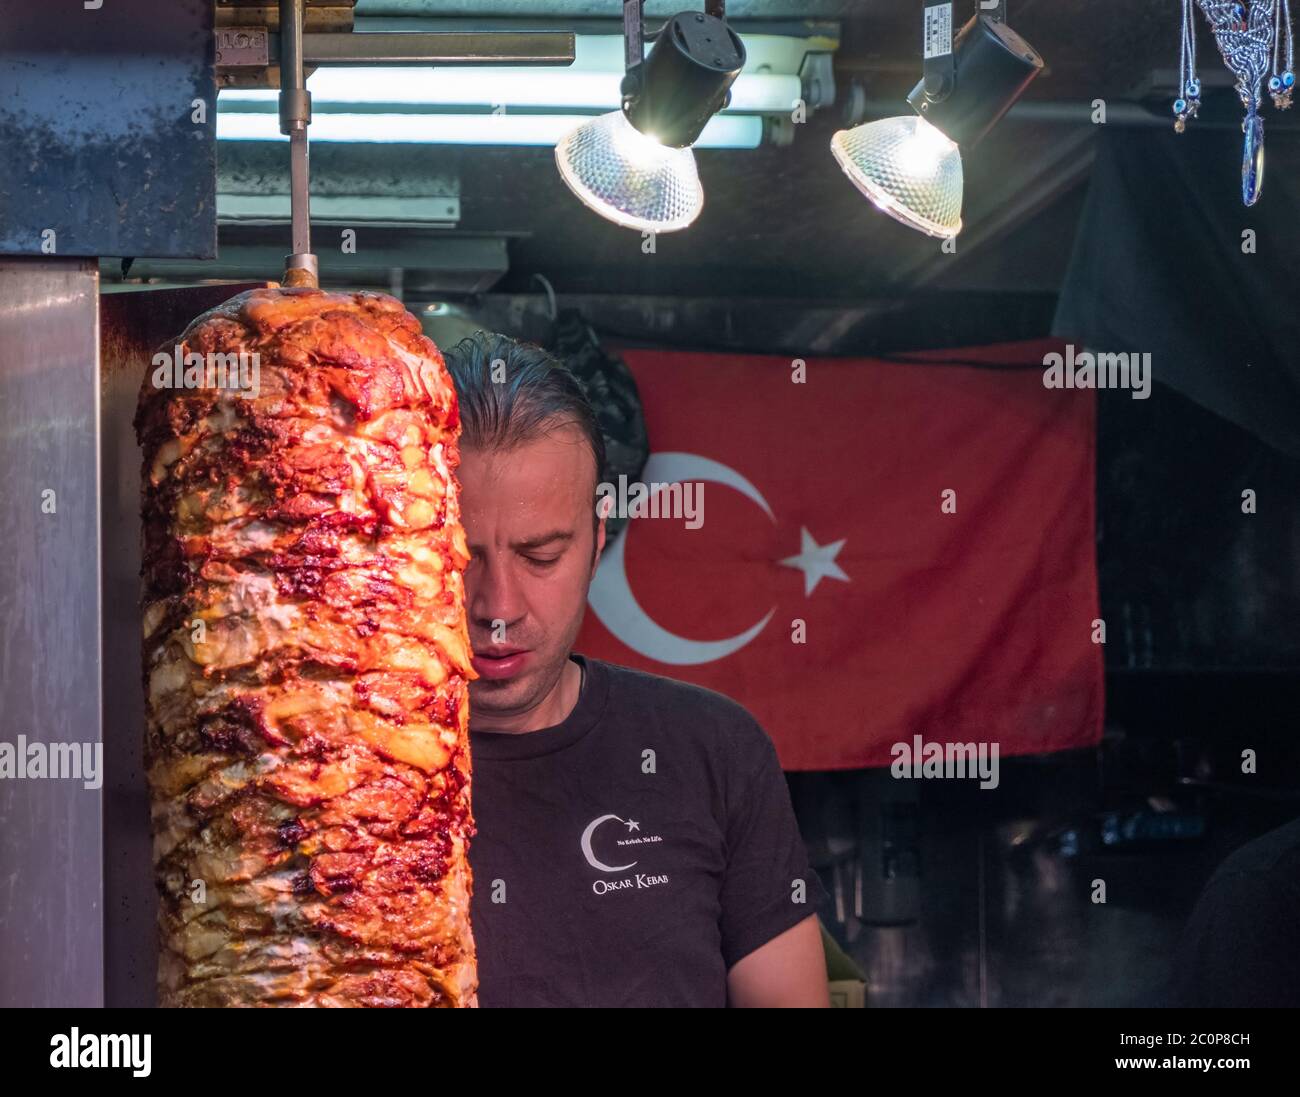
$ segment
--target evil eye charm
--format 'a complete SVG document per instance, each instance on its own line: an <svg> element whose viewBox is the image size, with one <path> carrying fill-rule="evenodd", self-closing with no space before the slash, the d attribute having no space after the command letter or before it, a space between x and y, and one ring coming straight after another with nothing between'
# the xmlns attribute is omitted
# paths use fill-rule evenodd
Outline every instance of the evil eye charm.
<svg viewBox="0 0 1300 1097"><path fill-rule="evenodd" d="M1173 102L1172 110L1175 117L1174 128L1177 133L1184 133L1188 119L1196 117L1199 105L1199 100L1192 98L1184 98L1180 97Z"/></svg>
<svg viewBox="0 0 1300 1097"><path fill-rule="evenodd" d="M1193 78L1187 82L1185 89L1185 94L1188 99L1195 101L1200 99L1201 85L1199 78Z"/></svg>
<svg viewBox="0 0 1300 1097"><path fill-rule="evenodd" d="M1264 130L1263 121L1257 113L1251 112L1243 122L1242 195L1244 206L1254 206L1262 190L1264 171Z"/></svg>
<svg viewBox="0 0 1300 1097"><path fill-rule="evenodd" d="M1292 71L1288 70L1279 75L1274 75L1269 82L1269 91L1276 108L1280 110L1290 109L1295 82L1295 75Z"/></svg>

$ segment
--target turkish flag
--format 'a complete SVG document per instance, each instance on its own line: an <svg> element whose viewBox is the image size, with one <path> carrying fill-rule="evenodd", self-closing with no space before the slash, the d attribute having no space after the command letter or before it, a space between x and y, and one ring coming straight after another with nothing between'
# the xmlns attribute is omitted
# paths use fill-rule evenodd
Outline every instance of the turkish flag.
<svg viewBox="0 0 1300 1097"><path fill-rule="evenodd" d="M910 355L906 364L865 359L808 359L803 368L784 357L625 350L642 396L653 453L641 481L690 485L703 507L694 524L680 517L635 517L605 551L577 647L589 655L716 689L748 707L772 736L786 770L832 769L887 765L898 741L997 743L1002 756L1083 747L1099 741L1103 708L1102 655L1093 633L1098 611L1094 531L1095 397L1091 390L1046 389L1042 380L1043 355L1064 349L1054 341Z"/></svg>

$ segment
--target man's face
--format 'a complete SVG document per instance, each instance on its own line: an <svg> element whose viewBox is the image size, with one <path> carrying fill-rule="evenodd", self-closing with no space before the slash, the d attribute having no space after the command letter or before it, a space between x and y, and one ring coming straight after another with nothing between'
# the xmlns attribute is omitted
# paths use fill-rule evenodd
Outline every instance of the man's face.
<svg viewBox="0 0 1300 1097"><path fill-rule="evenodd" d="M589 445L579 428L565 424L507 451L463 450L460 469L462 517L472 556L465 574L469 629L478 679L471 684L471 709L476 727L509 724L523 718L549 696L565 666L584 613L587 593L604 539L604 526L594 527L595 484L594 461Z"/></svg>

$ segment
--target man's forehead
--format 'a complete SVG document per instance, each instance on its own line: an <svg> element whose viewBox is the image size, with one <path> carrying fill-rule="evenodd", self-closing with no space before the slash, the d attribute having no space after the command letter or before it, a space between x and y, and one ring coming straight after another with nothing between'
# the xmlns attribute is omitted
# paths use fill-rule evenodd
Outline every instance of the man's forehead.
<svg viewBox="0 0 1300 1097"><path fill-rule="evenodd" d="M584 497L594 495L595 486L594 457L585 436L578 426L566 422L505 447L461 445L461 479L481 477L499 486L512 481L524 489L566 494L579 491Z"/></svg>

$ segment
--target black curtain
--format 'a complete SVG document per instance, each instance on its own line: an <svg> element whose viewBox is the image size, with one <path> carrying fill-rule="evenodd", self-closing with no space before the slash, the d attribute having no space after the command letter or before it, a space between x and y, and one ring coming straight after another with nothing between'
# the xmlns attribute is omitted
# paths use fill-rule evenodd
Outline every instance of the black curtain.
<svg viewBox="0 0 1300 1097"><path fill-rule="evenodd" d="M1163 128L1107 128L1099 136L1098 156L1053 327L1054 334L1095 351L1151 352L1154 381L1169 385L1287 454L1300 457L1300 362L1296 351L1300 330L1297 301L1300 249L1300 136L1277 125L1278 114L1269 110L1264 193L1254 208L1244 208L1240 195L1240 134L1236 127L1192 127L1183 136ZM1253 253L1242 249L1245 230L1254 230Z"/></svg>

